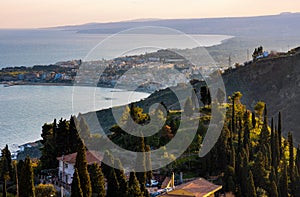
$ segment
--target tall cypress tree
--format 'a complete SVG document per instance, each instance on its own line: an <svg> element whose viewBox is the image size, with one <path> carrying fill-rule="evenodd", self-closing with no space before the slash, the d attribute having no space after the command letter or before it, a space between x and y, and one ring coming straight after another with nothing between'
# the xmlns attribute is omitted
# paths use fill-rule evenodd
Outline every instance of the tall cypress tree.
<svg viewBox="0 0 300 197"><path fill-rule="evenodd" d="M146 148L146 162L147 176L146 174L147 178L147 183L149 183L150 185L151 181L151 180L153 176L152 168L151 155L151 150L149 145L147 145Z"/></svg>
<svg viewBox="0 0 300 197"><path fill-rule="evenodd" d="M112 168L113 165L114 167L114 159L110 152L109 151L105 151L104 153L103 160L101 164L102 171L105 177L108 178L110 174L110 172Z"/></svg>
<svg viewBox="0 0 300 197"><path fill-rule="evenodd" d="M288 133L288 138L289 154L289 162L288 171L291 182L295 181L294 180L294 150L293 141L293 137L291 132Z"/></svg>
<svg viewBox="0 0 300 197"><path fill-rule="evenodd" d="M11 177L13 177L12 168L12 164L11 153L8 148L8 147L7 143L4 149L2 149L1 154L2 152L1 156L6 158L6 167L9 177L13 178Z"/></svg>
<svg viewBox="0 0 300 197"><path fill-rule="evenodd" d="M105 185L104 176L99 165L97 163L93 163L90 167L89 169L90 173L90 177L92 186L92 196L95 197L105 197L106 192L105 189Z"/></svg>
<svg viewBox="0 0 300 197"><path fill-rule="evenodd" d="M252 121L252 127L255 128L256 126L256 121L255 112L252 112L252 117L251 115Z"/></svg>
<svg viewBox="0 0 300 197"><path fill-rule="evenodd" d="M280 191L280 197L286 197L290 196L288 194L288 176L286 163L284 160L283 165L283 169L282 169L279 183Z"/></svg>
<svg viewBox="0 0 300 197"><path fill-rule="evenodd" d="M140 188L139 183L136 176L135 172L130 172L129 184L129 188L128 197L141 197L143 196L141 191Z"/></svg>
<svg viewBox="0 0 300 197"><path fill-rule="evenodd" d="M21 171L21 175L19 183L19 196L22 197L34 197L35 195L34 178L33 170L31 161L29 157L26 157L26 158Z"/></svg>
<svg viewBox="0 0 300 197"><path fill-rule="evenodd" d="M296 156L296 162L295 163L298 170L299 175L300 173L300 145L298 145Z"/></svg>
<svg viewBox="0 0 300 197"><path fill-rule="evenodd" d="M282 148L282 121L281 112L279 112L278 117L278 138L280 153L280 158L282 158L282 153L283 155Z"/></svg>
<svg viewBox="0 0 300 197"><path fill-rule="evenodd" d="M73 178L71 186L71 197L83 197L83 194L80 183L80 179L79 177L77 168L76 167L73 175Z"/></svg>
<svg viewBox="0 0 300 197"><path fill-rule="evenodd" d="M247 197L255 197L257 196L256 191L256 189L254 183L252 171L250 169L249 174L247 178L247 192L245 193Z"/></svg>
<svg viewBox="0 0 300 197"><path fill-rule="evenodd" d="M119 182L118 182L114 168L113 167L110 171L110 174L107 180L107 195L105 196L110 197L115 197L120 196L120 191Z"/></svg>
<svg viewBox="0 0 300 197"><path fill-rule="evenodd" d="M272 181L270 187L270 193L269 191L270 196L274 197L278 197L279 196L277 186L275 181Z"/></svg>
<svg viewBox="0 0 300 197"><path fill-rule="evenodd" d="M82 141L79 144L76 159L75 168L79 169L78 170L78 171L80 182L81 187L83 194L84 197L91 197L92 193L91 183L90 178L87 167L86 153L86 149Z"/></svg>
<svg viewBox="0 0 300 197"><path fill-rule="evenodd" d="M115 171L117 179L119 183L120 195L120 197L127 197L128 193L128 184L126 180L126 175L125 177L124 169L122 165L120 160L118 159L114 162L116 163L116 167Z"/></svg>
<svg viewBox="0 0 300 197"><path fill-rule="evenodd" d="M235 100L236 99L232 98L232 108L231 123L231 131L234 135L236 133L236 129L235 118Z"/></svg>
<svg viewBox="0 0 300 197"><path fill-rule="evenodd" d="M136 175L138 180L141 185L145 185L146 183L146 163L145 148L144 137L140 137L142 138L138 138L136 152L140 152L143 154L137 154L136 161L136 165L137 169L141 169L143 171L139 172L136 172Z"/></svg>
<svg viewBox="0 0 300 197"><path fill-rule="evenodd" d="M269 135L268 124L267 111L267 107L265 104L264 111L264 117L263 126L260 133L259 140L259 149L263 154L267 154L265 147L265 145L269 144Z"/></svg>

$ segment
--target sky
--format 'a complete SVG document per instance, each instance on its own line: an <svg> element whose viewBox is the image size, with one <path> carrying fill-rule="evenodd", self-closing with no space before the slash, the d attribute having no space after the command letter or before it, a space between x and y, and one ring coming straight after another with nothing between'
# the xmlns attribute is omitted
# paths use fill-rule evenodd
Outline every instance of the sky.
<svg viewBox="0 0 300 197"><path fill-rule="evenodd" d="M278 14L282 12L300 12L300 0L264 0L266 1L258 0L0 0L0 28L30 28L49 27L67 25L73 25L94 22L110 22L139 19L152 18L172 19L173 18L200 18L223 17L248 16L269 15Z"/></svg>

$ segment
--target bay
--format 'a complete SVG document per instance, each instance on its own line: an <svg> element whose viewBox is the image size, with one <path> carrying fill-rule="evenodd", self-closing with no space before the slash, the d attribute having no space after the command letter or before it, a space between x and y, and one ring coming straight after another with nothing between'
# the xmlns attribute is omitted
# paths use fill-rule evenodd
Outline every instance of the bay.
<svg viewBox="0 0 300 197"><path fill-rule="evenodd" d="M125 91L107 88L92 87L54 86L15 86L5 87L0 84L0 148L3 148L7 143L11 149L12 147L40 139L41 130L44 123L53 123L54 118L58 119L62 118L69 119L71 115L78 115L79 112L83 113L125 104L145 98L150 94L146 93ZM75 97L76 102L73 102Z"/></svg>
<svg viewBox="0 0 300 197"><path fill-rule="evenodd" d="M82 34L71 31L65 31L49 29L36 29L18 30L0 29L0 68L11 66L23 66L44 65L53 64L57 62L78 59L84 59L89 52L102 41L108 38L111 35L99 34ZM211 46L220 44L223 40L231 38L233 36L219 35L189 35L200 45L195 45L195 42L187 43L185 35L163 35L144 34L135 36L139 40L155 40L155 43L167 43L172 48L180 48L178 49L192 48L198 46ZM108 47L99 51L98 59L107 58L105 59L114 58L110 53L118 51L120 54L126 50L131 43L128 42L128 35L121 35L121 39L114 43L114 42ZM134 53L138 54L143 51L138 50ZM176 38L176 43L173 42L174 38ZM167 42L171 40L171 44Z"/></svg>

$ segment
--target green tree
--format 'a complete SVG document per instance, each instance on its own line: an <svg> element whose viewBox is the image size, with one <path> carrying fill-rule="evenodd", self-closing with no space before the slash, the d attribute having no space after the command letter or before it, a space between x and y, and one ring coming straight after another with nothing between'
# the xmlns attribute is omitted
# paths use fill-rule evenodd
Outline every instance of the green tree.
<svg viewBox="0 0 300 197"><path fill-rule="evenodd" d="M281 145L282 139L282 125L281 112L279 112L278 115L278 138L280 153L280 158L282 158L282 153L283 155L282 150L282 143Z"/></svg>
<svg viewBox="0 0 300 197"><path fill-rule="evenodd" d="M92 193L91 183L90 178L87 167L86 154L86 149L82 141L79 144L77 153L76 158L75 168L77 168L81 187L83 194L84 197L91 197Z"/></svg>
<svg viewBox="0 0 300 197"><path fill-rule="evenodd" d="M280 197L286 197L290 196L288 194L288 176L286 162L283 163L283 167L282 169L280 178L279 182L280 192Z"/></svg>
<svg viewBox="0 0 300 197"><path fill-rule="evenodd" d="M288 138L289 154L289 162L288 171L291 182L295 181L294 180L294 150L293 141L293 137L291 132L288 133Z"/></svg>
<svg viewBox="0 0 300 197"><path fill-rule="evenodd" d="M54 185L50 184L40 184L35 187L35 193L36 197L55 197L56 195L56 191Z"/></svg>
<svg viewBox="0 0 300 197"><path fill-rule="evenodd" d="M249 174L247 178L247 191L246 196L249 197L255 197L257 196L256 191L256 189L254 183L252 171L250 169Z"/></svg>
<svg viewBox="0 0 300 197"><path fill-rule="evenodd" d="M298 145L296 156L296 160L295 164L296 162L296 167L297 167L299 174L300 172L300 145Z"/></svg>
<svg viewBox="0 0 300 197"><path fill-rule="evenodd" d="M139 183L136 176L135 172L130 172L129 183L129 188L128 197L141 197L143 196L141 191L140 188Z"/></svg>
<svg viewBox="0 0 300 197"><path fill-rule="evenodd" d="M276 183L277 182L273 181L271 183L270 192L270 196L274 197L278 197L279 196Z"/></svg>
<svg viewBox="0 0 300 197"><path fill-rule="evenodd" d="M205 105L204 106L210 105L211 103L211 99L210 92L207 86L202 86L200 89L201 102Z"/></svg>
<svg viewBox="0 0 300 197"><path fill-rule="evenodd" d="M254 112L252 112L252 117L251 115L252 121L252 127L255 128L256 126L256 117Z"/></svg>
<svg viewBox="0 0 300 197"><path fill-rule="evenodd" d="M106 193L105 189L105 185L104 176L100 167L97 163L93 163L90 167L89 172L90 170L90 176L92 188L92 196L95 197L105 197L105 193Z"/></svg>
<svg viewBox="0 0 300 197"><path fill-rule="evenodd" d="M146 148L146 166L147 172L146 176L147 178L147 183L150 184L151 184L151 180L153 176L152 168L151 155L151 150L149 145L147 145Z"/></svg>
<svg viewBox="0 0 300 197"><path fill-rule="evenodd" d="M80 132L79 134L82 140L83 139L85 142L90 139L91 135L90 130L86 121L84 117L82 115L80 118L80 124L79 122L80 128Z"/></svg>
<svg viewBox="0 0 300 197"><path fill-rule="evenodd" d="M22 168L21 173L19 185L19 196L26 197L34 197L35 195L34 178L33 170L31 161L29 157L26 157L24 164Z"/></svg>
<svg viewBox="0 0 300 197"><path fill-rule="evenodd" d="M57 155L58 157L56 150L56 146L54 137L54 133L56 129L57 125L56 124L56 119L53 120L55 121L51 124L44 124L42 128L42 132L41 136L42 138L41 143L43 144L43 148L42 146L41 151L42 155L40 159L41 163L41 168L44 169L54 169L58 166L58 162L56 158Z"/></svg>
<svg viewBox="0 0 300 197"><path fill-rule="evenodd" d="M193 115L193 105L190 97L188 97L185 103L184 108L184 114L189 117Z"/></svg>
<svg viewBox="0 0 300 197"><path fill-rule="evenodd" d="M263 155L262 152L259 151L257 154L257 155L254 162L252 171L253 173L255 184L258 187L265 188L266 184L266 177L267 173L265 167L265 160Z"/></svg>
<svg viewBox="0 0 300 197"><path fill-rule="evenodd" d="M101 164L102 171L105 177L108 178L110 174L110 172L112 168L111 166L114 166L114 159L110 152L109 151L105 151L104 153L103 160Z"/></svg>
<svg viewBox="0 0 300 197"><path fill-rule="evenodd" d="M120 192L119 196L122 197L127 197L128 193L128 184L126 180L126 175L125 177L124 169L122 165L120 160L118 159L114 162L116 163L116 167L115 171L117 179L119 183L119 188Z"/></svg>
<svg viewBox="0 0 300 197"><path fill-rule="evenodd" d="M258 101L254 107L254 109L259 118L261 119L264 109L265 105L265 103L261 101L259 101L259 103Z"/></svg>
<svg viewBox="0 0 300 197"><path fill-rule="evenodd" d="M105 196L109 197L113 197L120 196L120 191L119 182L118 182L114 168L112 168L110 172L109 178L107 180L107 195Z"/></svg>
<svg viewBox="0 0 300 197"><path fill-rule="evenodd" d="M78 173L78 169L76 167L73 175L73 178L71 186L71 197L83 197L83 194L80 183L80 178Z"/></svg>

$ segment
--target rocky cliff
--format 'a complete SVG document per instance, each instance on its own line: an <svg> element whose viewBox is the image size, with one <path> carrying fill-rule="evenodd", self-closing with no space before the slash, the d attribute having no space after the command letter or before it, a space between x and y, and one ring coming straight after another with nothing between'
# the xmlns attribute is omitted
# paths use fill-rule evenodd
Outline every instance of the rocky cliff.
<svg viewBox="0 0 300 197"><path fill-rule="evenodd" d="M252 63L227 71L223 74L223 78L226 89L227 95L231 95L234 91L239 91L243 93L242 101L249 107L253 109L254 106L257 101L262 101L267 102L269 119L273 117L277 119L278 112L281 111L283 116L283 133L286 137L289 131L293 133L295 145L300 143L300 66L300 49L298 48L293 50L293 53L289 53L257 60Z"/></svg>

